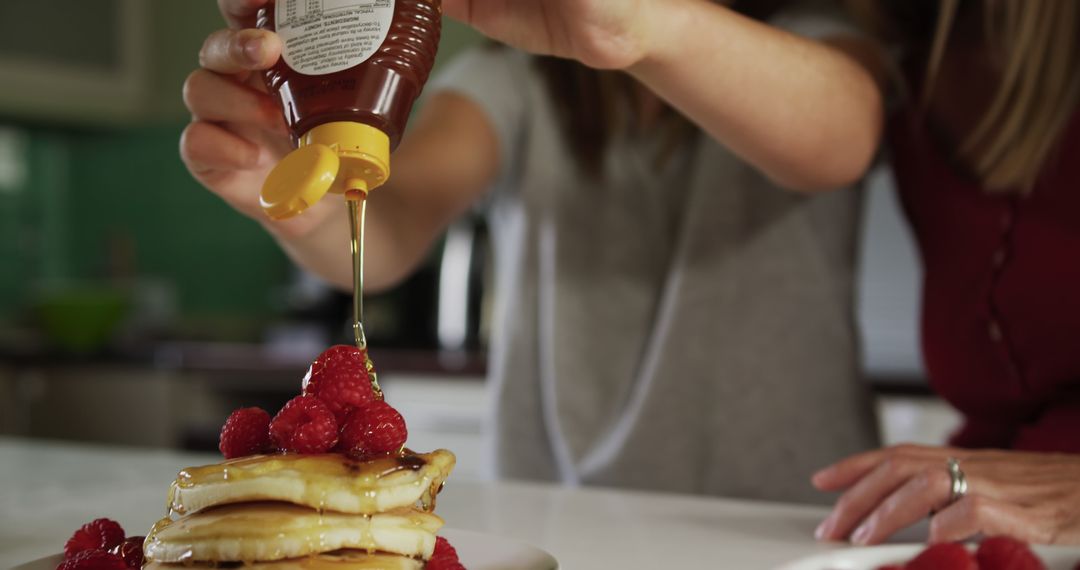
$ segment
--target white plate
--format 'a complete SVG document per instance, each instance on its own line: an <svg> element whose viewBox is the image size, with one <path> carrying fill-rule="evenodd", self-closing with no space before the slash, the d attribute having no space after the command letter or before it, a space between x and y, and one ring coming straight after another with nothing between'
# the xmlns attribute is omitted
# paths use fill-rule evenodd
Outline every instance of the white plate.
<svg viewBox="0 0 1080 570"><path fill-rule="evenodd" d="M523 542L494 535L455 529L443 529L439 534L445 537L455 548L463 565L469 570L559 570L559 565L555 558L547 552ZM62 560L63 556L59 554L17 566L11 570L54 570Z"/></svg>
<svg viewBox="0 0 1080 570"><path fill-rule="evenodd" d="M522 541L489 534L450 528L441 530L439 534L446 537L456 550L463 565L469 570L559 570L559 563L551 554Z"/></svg>
<svg viewBox="0 0 1080 570"><path fill-rule="evenodd" d="M911 544L839 549L799 559L783 566L778 570L875 570L880 566L905 562L913 558L927 547L923 544ZM1037 546L1032 548L1050 570L1073 570L1080 561L1080 547L1065 547Z"/></svg>

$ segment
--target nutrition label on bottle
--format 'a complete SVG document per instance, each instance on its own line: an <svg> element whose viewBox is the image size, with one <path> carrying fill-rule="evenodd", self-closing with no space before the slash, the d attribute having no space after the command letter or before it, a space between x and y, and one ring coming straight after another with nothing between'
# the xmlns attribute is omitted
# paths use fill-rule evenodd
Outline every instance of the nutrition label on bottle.
<svg viewBox="0 0 1080 570"><path fill-rule="evenodd" d="M277 0L275 8L275 28L284 43L283 58L287 65L296 71L308 75L322 75L344 70L364 62L373 55L386 38L393 18L395 0Z"/></svg>

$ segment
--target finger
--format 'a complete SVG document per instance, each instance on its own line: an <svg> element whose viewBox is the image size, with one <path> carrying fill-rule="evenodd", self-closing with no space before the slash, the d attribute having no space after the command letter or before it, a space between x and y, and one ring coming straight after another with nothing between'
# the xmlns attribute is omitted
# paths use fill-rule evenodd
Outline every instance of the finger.
<svg viewBox="0 0 1080 570"><path fill-rule="evenodd" d="M254 27L257 11L268 4L269 0L218 0L219 8L230 28L237 29Z"/></svg>
<svg viewBox="0 0 1080 570"><path fill-rule="evenodd" d="M1050 526L1052 517L1047 517L1035 510L978 495L969 495L934 516L930 525L930 542L951 542L964 540L979 534L990 536L995 535L1007 535L1030 543L1045 544L1054 542L1055 534Z"/></svg>
<svg viewBox="0 0 1080 570"><path fill-rule="evenodd" d="M183 100L188 109L197 120L224 121L239 123L251 123L259 125L276 125L282 121L276 102L272 97L226 77L203 69L197 69L188 76L183 87Z"/></svg>
<svg viewBox="0 0 1080 570"><path fill-rule="evenodd" d="M854 544L863 545L878 544L896 532L924 519L931 512L944 508L949 503L951 479L946 470L931 468L924 470L911 478L875 508L852 533L851 540Z"/></svg>
<svg viewBox="0 0 1080 570"><path fill-rule="evenodd" d="M838 500L832 512L818 528L814 536L821 540L842 540L847 538L853 530L858 525L887 497L893 493L909 479L924 469L925 465L922 461L900 456L895 456L884 460L865 476L847 490Z"/></svg>
<svg viewBox="0 0 1080 570"><path fill-rule="evenodd" d="M216 125L197 121L187 127L181 137L181 157L194 179L237 211L257 220L262 217L258 201L258 189L265 174L243 167L248 162L243 149L249 142Z"/></svg>
<svg viewBox="0 0 1080 570"><path fill-rule="evenodd" d="M913 457L917 458L940 457L942 461L949 455L948 450L944 448L934 448L907 444L903 444L854 455L820 470L812 476L812 482L817 489L824 491L836 491L845 489L853 485L890 457Z"/></svg>
<svg viewBox="0 0 1080 570"><path fill-rule="evenodd" d="M443 0L442 7L444 15L460 21L467 24L471 22L472 0Z"/></svg>
<svg viewBox="0 0 1080 570"><path fill-rule="evenodd" d="M816 488L823 491L834 491L841 490L850 486L869 472L887 457L888 449L879 449L851 456L818 471L813 475L811 481Z"/></svg>
<svg viewBox="0 0 1080 570"><path fill-rule="evenodd" d="M210 187L225 173L252 168L258 164L259 152L255 145L220 126L202 121L197 121L188 125L181 134L180 151L182 160L195 177L202 183ZM209 188L216 192L217 188Z"/></svg>
<svg viewBox="0 0 1080 570"><path fill-rule="evenodd" d="M251 71L270 69L280 58L282 46L280 38L274 33L266 30L254 29L231 30L227 29L213 32L205 40L199 54L200 66L211 71L224 74L233 74Z"/></svg>

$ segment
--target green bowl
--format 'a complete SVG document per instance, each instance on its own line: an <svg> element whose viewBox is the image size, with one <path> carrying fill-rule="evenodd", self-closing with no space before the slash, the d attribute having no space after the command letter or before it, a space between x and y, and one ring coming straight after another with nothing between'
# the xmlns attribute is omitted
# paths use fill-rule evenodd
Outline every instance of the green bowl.
<svg viewBox="0 0 1080 570"><path fill-rule="evenodd" d="M36 306L36 310L42 330L53 344L63 350L74 353L92 353L100 350L108 344L116 330L126 316L130 307L128 297L123 291L106 288L77 288L42 292Z"/></svg>

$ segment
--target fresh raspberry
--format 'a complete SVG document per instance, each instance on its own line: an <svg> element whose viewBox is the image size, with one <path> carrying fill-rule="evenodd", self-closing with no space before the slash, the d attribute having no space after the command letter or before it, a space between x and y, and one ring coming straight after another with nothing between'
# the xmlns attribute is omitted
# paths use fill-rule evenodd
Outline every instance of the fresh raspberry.
<svg viewBox="0 0 1080 570"><path fill-rule="evenodd" d="M270 448L269 428L271 420L270 415L264 409L254 407L235 410L231 413L222 428L219 443L219 449L226 459L230 459L263 453Z"/></svg>
<svg viewBox="0 0 1080 570"><path fill-rule="evenodd" d="M128 537L114 552L123 559L128 568L138 569L142 567L144 560L143 544L146 538L142 536Z"/></svg>
<svg viewBox="0 0 1080 570"><path fill-rule="evenodd" d="M376 399L366 365L366 352L354 346L338 345L325 351L313 362L303 383L303 394L317 396L333 411L339 423L343 422L348 414L354 408Z"/></svg>
<svg viewBox="0 0 1080 570"><path fill-rule="evenodd" d="M305 379L302 387L306 390L311 383L317 384L327 371L339 368L357 368L366 371L367 351L352 345L335 345L322 352L312 363L308 375Z"/></svg>
<svg viewBox="0 0 1080 570"><path fill-rule="evenodd" d="M84 525L71 536L64 546L65 559L71 558L81 552L91 550L109 550L121 544L125 538L125 530L116 522L106 518L100 518Z"/></svg>
<svg viewBox="0 0 1080 570"><path fill-rule="evenodd" d="M976 553L976 557L980 570L1045 570L1045 566L1029 547L1026 543L1007 536L995 536L983 540Z"/></svg>
<svg viewBox="0 0 1080 570"><path fill-rule="evenodd" d="M313 396L298 396L287 402L270 423L269 430L271 439L276 446L284 451L305 454L327 453L338 441L338 424L333 414L322 401Z"/></svg>
<svg viewBox="0 0 1080 570"><path fill-rule="evenodd" d="M434 551L431 557L425 565L425 570L466 570L460 562L455 548L443 537L436 537L436 541Z"/></svg>
<svg viewBox="0 0 1080 570"><path fill-rule="evenodd" d="M980 570L972 554L961 543L941 543L929 546L905 565L905 570Z"/></svg>
<svg viewBox="0 0 1080 570"><path fill-rule="evenodd" d="M65 560L56 567L56 570L129 570L123 558L115 554L101 550L95 549L81 551L73 557Z"/></svg>
<svg viewBox="0 0 1080 570"><path fill-rule="evenodd" d="M350 413L341 429L338 449L350 455L360 457L399 452L407 438L407 429L404 419L398 411L384 401L376 400L355 409Z"/></svg>

